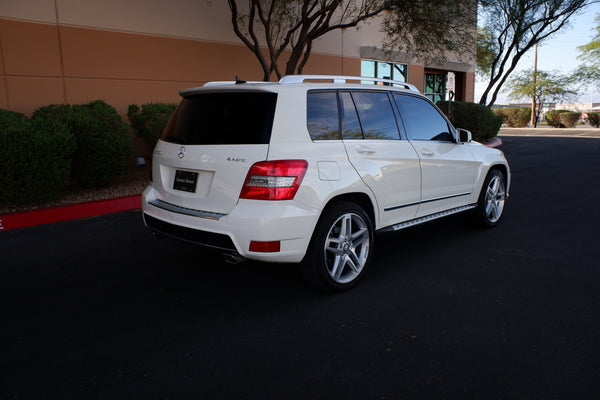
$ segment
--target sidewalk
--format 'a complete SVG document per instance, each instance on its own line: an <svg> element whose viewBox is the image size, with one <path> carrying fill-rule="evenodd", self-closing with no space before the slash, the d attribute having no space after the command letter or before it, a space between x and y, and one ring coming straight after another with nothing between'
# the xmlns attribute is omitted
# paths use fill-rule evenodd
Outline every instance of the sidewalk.
<svg viewBox="0 0 600 400"><path fill-rule="evenodd" d="M501 128L498 136L528 136L551 137L570 137L593 138L600 138L600 128L594 128L587 126L575 128L555 128L544 126L545 127L531 128Z"/></svg>

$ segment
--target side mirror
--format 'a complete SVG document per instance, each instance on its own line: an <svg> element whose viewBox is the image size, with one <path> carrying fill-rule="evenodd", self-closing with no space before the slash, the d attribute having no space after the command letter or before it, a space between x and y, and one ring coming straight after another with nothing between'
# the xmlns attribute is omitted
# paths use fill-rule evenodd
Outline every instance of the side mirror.
<svg viewBox="0 0 600 400"><path fill-rule="evenodd" d="M457 143L467 143L471 142L472 138L472 136L471 132L465 129L459 128L457 128Z"/></svg>

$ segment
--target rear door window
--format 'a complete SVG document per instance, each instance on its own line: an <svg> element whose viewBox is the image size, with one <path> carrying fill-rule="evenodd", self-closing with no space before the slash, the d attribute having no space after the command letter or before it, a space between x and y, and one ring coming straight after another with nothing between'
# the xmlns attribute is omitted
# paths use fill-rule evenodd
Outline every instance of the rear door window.
<svg viewBox="0 0 600 400"><path fill-rule="evenodd" d="M361 91L353 91L352 95L360 121L362 128L364 139L382 139L387 140L400 139L399 133L392 106L387 93L382 91L373 92Z"/></svg>
<svg viewBox="0 0 600 400"><path fill-rule="evenodd" d="M307 126L312 140L336 140L340 139L339 130L339 116L337 96L336 91L328 91L326 92L308 92L307 97Z"/></svg>
<svg viewBox="0 0 600 400"><path fill-rule="evenodd" d="M268 92L222 92L220 93L204 93L194 95L184 98L165 129L162 140L178 144L201 145L265 144L269 144L275 109L277 94Z"/></svg>
<svg viewBox="0 0 600 400"><path fill-rule="evenodd" d="M350 92L340 92L340 100L342 115L342 135L343 139L363 139L363 134L354 103Z"/></svg>

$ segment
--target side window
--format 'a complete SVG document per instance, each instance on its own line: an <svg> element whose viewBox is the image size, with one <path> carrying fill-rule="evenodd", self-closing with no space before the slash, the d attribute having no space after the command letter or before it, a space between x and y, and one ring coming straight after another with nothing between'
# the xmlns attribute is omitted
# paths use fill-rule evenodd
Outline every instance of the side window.
<svg viewBox="0 0 600 400"><path fill-rule="evenodd" d="M330 92L308 92L307 97L307 126L312 140L336 140L340 139L339 130L339 116L337 94L334 90Z"/></svg>
<svg viewBox="0 0 600 400"><path fill-rule="evenodd" d="M401 116L404 123L407 135L410 140L443 141L455 141L446 121L434 107L430 103L423 99L413 96L399 94L395 94L395 99L400 110Z"/></svg>
<svg viewBox="0 0 600 400"><path fill-rule="evenodd" d="M363 135L362 131L353 100L350 92L340 92L340 98L342 117L341 121L342 123L342 135L343 139L362 139Z"/></svg>
<svg viewBox="0 0 600 400"><path fill-rule="evenodd" d="M352 96L354 100L359 117L365 139L399 139L399 134L393 110L390 101L386 92L375 91L371 92L361 91L352 92Z"/></svg>

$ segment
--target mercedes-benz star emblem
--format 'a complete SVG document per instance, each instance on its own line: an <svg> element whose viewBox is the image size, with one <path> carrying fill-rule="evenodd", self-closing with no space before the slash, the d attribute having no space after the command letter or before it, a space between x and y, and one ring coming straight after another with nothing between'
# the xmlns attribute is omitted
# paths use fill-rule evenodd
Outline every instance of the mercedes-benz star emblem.
<svg viewBox="0 0 600 400"><path fill-rule="evenodd" d="M179 149L178 154L177 154L179 159L185 158L184 157L186 153L186 150L184 146L181 146Z"/></svg>

